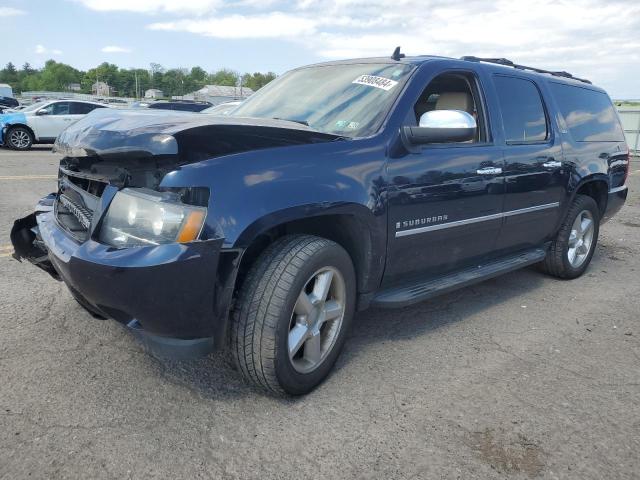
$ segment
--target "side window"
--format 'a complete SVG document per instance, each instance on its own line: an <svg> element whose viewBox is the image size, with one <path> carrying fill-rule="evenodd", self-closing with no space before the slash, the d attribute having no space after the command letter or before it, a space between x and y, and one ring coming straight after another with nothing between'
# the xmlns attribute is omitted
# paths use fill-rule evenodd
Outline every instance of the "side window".
<svg viewBox="0 0 640 480"><path fill-rule="evenodd" d="M97 105L87 103L77 102L71 102L71 114L81 115L82 114L86 114L92 111L97 108L104 108L104 107Z"/></svg>
<svg viewBox="0 0 640 480"><path fill-rule="evenodd" d="M547 120L540 93L534 83L525 79L503 76L494 76L494 83L496 87L503 122L506 143L533 143L546 140L549 136Z"/></svg>
<svg viewBox="0 0 640 480"><path fill-rule="evenodd" d="M611 101L605 93L589 89L554 82L550 82L551 90L569 130L574 140L578 142L617 141L624 141L624 134Z"/></svg>
<svg viewBox="0 0 640 480"><path fill-rule="evenodd" d="M476 135L472 143L487 142L487 137L485 127L484 114L477 83L474 74L458 72L440 74L430 82L420 96L414 107L416 123L419 124L420 118L424 113L434 110L464 110L475 118L477 126Z"/></svg>
<svg viewBox="0 0 640 480"><path fill-rule="evenodd" d="M70 112L70 103L68 102L57 102L53 104L52 105L51 115L68 115Z"/></svg>

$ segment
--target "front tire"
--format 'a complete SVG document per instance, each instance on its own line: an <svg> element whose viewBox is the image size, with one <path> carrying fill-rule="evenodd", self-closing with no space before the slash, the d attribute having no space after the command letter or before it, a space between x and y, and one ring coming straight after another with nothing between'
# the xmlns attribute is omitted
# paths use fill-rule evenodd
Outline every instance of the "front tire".
<svg viewBox="0 0 640 480"><path fill-rule="evenodd" d="M6 143L9 147L15 150L28 150L32 147L34 139L32 134L27 128L21 127L13 127L7 131L6 136L7 136Z"/></svg>
<svg viewBox="0 0 640 480"><path fill-rule="evenodd" d="M341 246L327 239L308 235L290 235L277 240L264 251L250 270L240 290L236 309L232 312L231 349L238 368L246 379L263 389L279 395L300 395L308 393L324 380L331 370L342 348L355 307L355 274L351 258Z"/></svg>
<svg viewBox="0 0 640 480"><path fill-rule="evenodd" d="M541 266L546 273L564 279L572 279L581 276L587 268L592 258L597 242L599 232L600 214L599 208L593 198L583 195L577 195L569 210L565 219L556 237L553 241L547 256Z"/></svg>

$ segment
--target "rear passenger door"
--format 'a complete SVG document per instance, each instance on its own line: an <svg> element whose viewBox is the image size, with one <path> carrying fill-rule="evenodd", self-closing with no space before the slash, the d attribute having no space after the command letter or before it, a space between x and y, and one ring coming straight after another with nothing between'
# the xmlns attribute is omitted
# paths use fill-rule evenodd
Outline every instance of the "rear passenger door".
<svg viewBox="0 0 640 480"><path fill-rule="evenodd" d="M554 125L539 85L530 79L523 77L494 74L492 78L502 121L505 165L503 175L505 183L505 191L503 209L504 219L496 248L500 251L515 251L540 245L552 236L559 221L560 205L566 194L570 170L564 166L561 140Z"/></svg>

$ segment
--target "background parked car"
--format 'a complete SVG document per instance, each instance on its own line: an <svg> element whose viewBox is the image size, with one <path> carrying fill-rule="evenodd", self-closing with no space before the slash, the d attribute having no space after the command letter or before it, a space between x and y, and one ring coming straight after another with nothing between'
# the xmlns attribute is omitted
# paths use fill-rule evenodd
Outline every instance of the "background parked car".
<svg viewBox="0 0 640 480"><path fill-rule="evenodd" d="M106 108L106 105L94 102L69 100L49 100L36 103L19 111L0 115L0 144L18 150L29 150L34 143L53 143L58 135L66 128L82 118L87 114L97 108Z"/></svg>
<svg viewBox="0 0 640 480"><path fill-rule="evenodd" d="M149 104L148 108L153 109L175 110L180 111L196 112L200 112L205 109L212 106L212 104L208 102L200 102L181 100L176 100L174 101L162 101Z"/></svg>
<svg viewBox="0 0 640 480"><path fill-rule="evenodd" d="M210 107L205 109L201 111L201 113L225 116L232 112L236 107L242 103L241 101L233 101L231 102L227 102Z"/></svg>
<svg viewBox="0 0 640 480"><path fill-rule="evenodd" d="M0 109L4 109L9 108L13 109L19 106L19 103L15 98L6 96L0 96Z"/></svg>

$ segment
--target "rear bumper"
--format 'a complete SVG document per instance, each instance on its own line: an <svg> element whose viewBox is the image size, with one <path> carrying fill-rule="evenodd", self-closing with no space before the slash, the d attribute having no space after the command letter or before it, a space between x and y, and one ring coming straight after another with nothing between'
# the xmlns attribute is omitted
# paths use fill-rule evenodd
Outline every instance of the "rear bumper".
<svg viewBox="0 0 640 480"><path fill-rule="evenodd" d="M602 219L602 223L604 223L613 217L622 207L626 201L628 193L628 188L626 185L622 187L615 188L609 191L606 209Z"/></svg>
<svg viewBox="0 0 640 480"><path fill-rule="evenodd" d="M91 240L80 244L68 236L58 225L50 206L51 196L42 200L34 214L16 222L11 235L17 258L25 258L64 282L82 305L97 315L113 319L129 327L147 349L156 356L186 358L205 354L214 349L214 334L219 331L215 314L216 273L222 240L211 240L198 242L122 249L116 249Z"/></svg>

